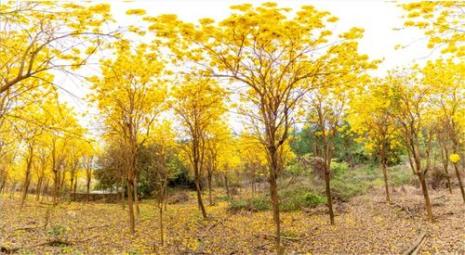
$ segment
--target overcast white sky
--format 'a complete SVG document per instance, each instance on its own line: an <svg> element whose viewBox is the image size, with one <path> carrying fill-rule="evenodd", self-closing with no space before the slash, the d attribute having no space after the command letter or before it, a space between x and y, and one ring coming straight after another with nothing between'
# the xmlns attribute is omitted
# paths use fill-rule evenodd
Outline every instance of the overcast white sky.
<svg viewBox="0 0 465 255"><path fill-rule="evenodd" d="M418 62L422 62L431 57L432 51L426 48L426 40L421 33L412 29L394 29L402 27L402 17L403 13L397 2L387 1L377 1L373 0L357 1L344 0L334 1L329 0L323 1L301 0L275 1L281 6L297 9L302 5L314 5L317 9L328 11L339 18L334 32L340 32L354 26L365 28L365 35L360 44L360 51L367 54L374 59L385 59L375 74L382 75L385 71L398 66L403 66ZM233 1L219 0L138 0L130 2L113 0L111 4L113 13L120 27L125 27L134 21L125 15L126 9L143 8L151 15L170 13L176 14L184 20L193 21L203 17L210 17L218 20L227 17L230 13L229 5L252 2L256 4L269 1L256 0L250 1L237 0ZM71 93L63 93L63 99L71 104L80 112L90 110L82 98L88 91L87 85L63 79L59 82ZM95 125L91 120L91 116L82 117L82 123L93 130ZM398 50L393 49L397 44L408 45L405 49Z"/></svg>

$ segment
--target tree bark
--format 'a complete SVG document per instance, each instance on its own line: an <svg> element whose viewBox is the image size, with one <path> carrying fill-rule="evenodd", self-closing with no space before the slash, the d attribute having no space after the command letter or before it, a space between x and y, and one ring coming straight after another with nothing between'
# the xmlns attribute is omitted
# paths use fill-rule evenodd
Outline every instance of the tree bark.
<svg viewBox="0 0 465 255"><path fill-rule="evenodd" d="M332 200L331 190L330 185L330 178L331 180L330 172L327 168L326 166L325 169L325 191L327 198L327 203L330 219L330 224L333 225L335 224L333 207Z"/></svg>
<svg viewBox="0 0 465 255"><path fill-rule="evenodd" d="M425 207L429 221L433 221L433 217L432 208L429 195L425 176L423 172L421 171L416 175L418 175L420 182L422 190L422 192L424 196L425 203Z"/></svg>
<svg viewBox="0 0 465 255"><path fill-rule="evenodd" d="M230 198L230 194L231 196L228 182L228 179L226 173L224 175L224 183L227 197Z"/></svg>
<svg viewBox="0 0 465 255"><path fill-rule="evenodd" d="M386 159L383 158L382 161L382 168L384 179L385 185L386 201L389 205L391 202L391 201L389 189L388 177L387 172Z"/></svg>
<svg viewBox="0 0 465 255"><path fill-rule="evenodd" d="M134 199L136 211L137 218L138 216L139 218L140 214L139 200L138 193L138 188L137 177L137 173L136 176L134 178Z"/></svg>
<svg viewBox="0 0 465 255"><path fill-rule="evenodd" d="M209 198L209 204L210 206L214 205L212 195L212 174L209 170L208 177L207 175L208 181Z"/></svg>
<svg viewBox="0 0 465 255"><path fill-rule="evenodd" d="M130 232L133 236L135 233L135 218L133 202L134 196L134 184L133 180L130 179L132 178L128 178L127 183L127 190L128 204L129 222L129 226Z"/></svg>
<svg viewBox="0 0 465 255"><path fill-rule="evenodd" d="M164 232L163 225L163 203L159 205L159 216L160 232L160 238L162 246L164 245L164 234L163 230Z"/></svg>
<svg viewBox="0 0 465 255"><path fill-rule="evenodd" d="M271 198L273 213L273 219L275 226L275 242L277 254L283 254L280 241L281 232L280 223L280 219L279 200L278 191L276 179L274 176L270 176L269 180L270 186L270 190Z"/></svg>
<svg viewBox="0 0 465 255"><path fill-rule="evenodd" d="M41 190L42 188L43 176L40 176L38 179L38 181L36 187L36 201L39 201L40 199Z"/></svg>
<svg viewBox="0 0 465 255"><path fill-rule="evenodd" d="M461 192L462 197L464 204L465 202L465 193L462 180L461 177L460 172L458 168L457 163L454 163L454 167L455 171L458 181Z"/></svg>
<svg viewBox="0 0 465 255"><path fill-rule="evenodd" d="M196 189L197 199L198 205L204 219L208 218L207 217L206 211L203 203L201 191L200 182L200 177L197 175L199 175L196 171L195 176L195 181Z"/></svg>

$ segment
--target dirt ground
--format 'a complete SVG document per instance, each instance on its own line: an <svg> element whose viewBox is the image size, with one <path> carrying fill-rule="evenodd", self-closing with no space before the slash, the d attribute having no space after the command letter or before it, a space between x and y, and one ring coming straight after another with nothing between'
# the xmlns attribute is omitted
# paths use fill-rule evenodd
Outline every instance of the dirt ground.
<svg viewBox="0 0 465 255"><path fill-rule="evenodd" d="M3 253L32 254L273 254L273 229L271 212L243 212L232 214L227 211L227 202L220 202L214 206L207 207L210 218L204 221L200 216L192 194L192 198L188 201L180 204L168 205L165 217L165 244L161 245L159 233L159 218L153 201L145 201L141 206L141 213L137 223L137 234L131 238L127 226L127 212L120 204L84 203L62 203L53 209L48 203L40 203L30 200L22 209L18 202L2 195L0 205L0 245ZM395 254L402 253L416 241L421 233L426 233L426 238L420 249L421 254L438 253L465 253L465 206L457 188L451 196L447 191L431 191L435 221L431 223L426 220L421 192L412 186L394 191L392 195L394 202L391 206L384 203L384 195L381 190L375 190L365 195L355 198L349 203L336 205L336 225L331 226L324 207L310 209L282 214L282 223L285 248L286 254ZM48 217L48 225L44 227Z"/></svg>

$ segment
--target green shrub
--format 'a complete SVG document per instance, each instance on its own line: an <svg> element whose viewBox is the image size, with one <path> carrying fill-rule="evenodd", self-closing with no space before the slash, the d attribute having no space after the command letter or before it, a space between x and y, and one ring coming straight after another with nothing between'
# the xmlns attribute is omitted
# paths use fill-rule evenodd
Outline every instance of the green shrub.
<svg viewBox="0 0 465 255"><path fill-rule="evenodd" d="M318 205L322 204L326 202L326 198L325 197L311 191L303 189L295 189L297 190L285 191L280 195L281 199L280 208L283 211L293 211L309 207L314 207Z"/></svg>
<svg viewBox="0 0 465 255"><path fill-rule="evenodd" d="M406 167L399 166L395 166L388 169L389 178L392 185L397 186L406 185L414 183L415 179L411 170Z"/></svg>
<svg viewBox="0 0 465 255"><path fill-rule="evenodd" d="M332 180L331 185L332 195L338 200L346 202L350 200L351 198L366 192L370 186L369 182L356 178L346 178L348 179L340 178L336 178Z"/></svg>
<svg viewBox="0 0 465 255"><path fill-rule="evenodd" d="M345 162L340 162L332 161L331 164L331 170L333 174L333 176L339 176L345 174L349 168L348 164Z"/></svg>
<svg viewBox="0 0 465 255"><path fill-rule="evenodd" d="M239 210L256 211L263 211L268 210L271 208L271 204L268 197L263 196L259 196L249 199L233 199L229 200L229 206L228 210L234 212L241 211Z"/></svg>
<svg viewBox="0 0 465 255"><path fill-rule="evenodd" d="M263 196L259 196L248 200L251 207L254 211L262 211L269 210L271 207L271 202L269 198Z"/></svg>

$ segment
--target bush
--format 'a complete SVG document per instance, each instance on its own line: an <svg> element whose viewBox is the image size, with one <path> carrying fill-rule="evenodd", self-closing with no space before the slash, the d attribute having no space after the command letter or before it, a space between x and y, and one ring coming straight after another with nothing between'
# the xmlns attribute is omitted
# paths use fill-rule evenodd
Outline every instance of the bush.
<svg viewBox="0 0 465 255"><path fill-rule="evenodd" d="M229 205L228 210L232 212L235 212L243 210L250 211L263 211L268 210L271 208L271 204L269 200L269 198L262 196L261 196L249 199L233 199L229 200Z"/></svg>
<svg viewBox="0 0 465 255"><path fill-rule="evenodd" d="M301 189L289 190L281 192L280 197L281 198L280 209L283 211L293 211L298 210L303 208L314 207L321 204L326 203L326 198L312 191L305 189L299 188Z"/></svg>
<svg viewBox="0 0 465 255"><path fill-rule="evenodd" d="M416 180L413 175L412 170L407 167L396 166L388 169L389 177L391 182L393 186L400 186L404 185L413 184Z"/></svg>
<svg viewBox="0 0 465 255"><path fill-rule="evenodd" d="M331 171L334 177L335 176L339 176L345 173L346 173L349 168L348 164L345 162L340 162L332 161L331 164Z"/></svg>
<svg viewBox="0 0 465 255"><path fill-rule="evenodd" d="M353 178L349 180L341 178L334 178L331 184L332 195L338 200L345 202L349 201L351 198L366 192L368 189L370 185L365 181L355 178Z"/></svg>

